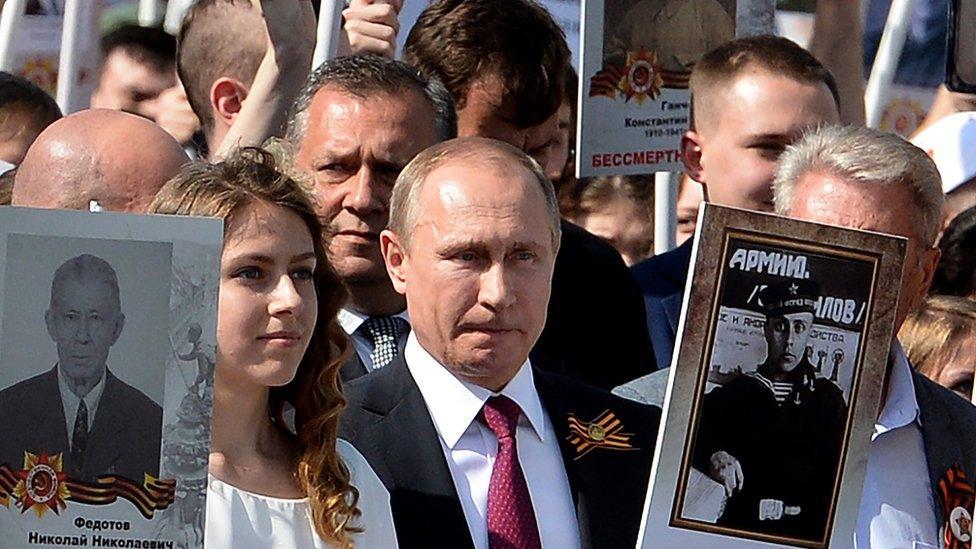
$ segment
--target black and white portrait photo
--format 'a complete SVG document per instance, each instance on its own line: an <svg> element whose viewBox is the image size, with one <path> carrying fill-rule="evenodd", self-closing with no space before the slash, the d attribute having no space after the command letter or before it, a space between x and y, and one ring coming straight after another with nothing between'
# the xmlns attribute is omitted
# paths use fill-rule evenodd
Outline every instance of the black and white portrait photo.
<svg viewBox="0 0 976 549"><path fill-rule="evenodd" d="M140 484L146 474L159 477L166 333L149 329L152 315L168 315L169 251L166 244L14 235L8 237L2 345L0 384L0 461L16 471L24 467L25 453L61 456L63 471L72 479L91 482L104 475L119 475ZM45 273L40 261L27 261L28 256L51 258L56 265Z"/></svg>
<svg viewBox="0 0 976 549"><path fill-rule="evenodd" d="M651 480L642 547L681 545L686 549L712 548L718 534L726 547L834 547L831 541L850 540L866 459L868 434L872 429L892 331L892 312L898 296L880 290L899 278L904 242L894 238L708 205L696 236L693 273L682 316L676 368L672 368L664 410L667 418Z"/></svg>

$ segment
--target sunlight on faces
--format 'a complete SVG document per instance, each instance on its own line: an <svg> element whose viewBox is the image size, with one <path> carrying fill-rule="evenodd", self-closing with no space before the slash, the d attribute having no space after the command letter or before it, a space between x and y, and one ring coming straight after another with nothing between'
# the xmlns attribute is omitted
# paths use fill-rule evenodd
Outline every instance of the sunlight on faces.
<svg viewBox="0 0 976 549"><path fill-rule="evenodd" d="M390 231L384 232L384 250L396 290L406 295L412 326L423 348L460 378L497 391L515 375L542 331L545 320L556 250L544 196L531 174L522 168L503 164L508 159L475 159L445 163L431 172L421 187L415 225L406 244Z"/></svg>
<svg viewBox="0 0 976 549"><path fill-rule="evenodd" d="M620 253L625 263L630 266L648 257L653 254L653 224L645 219L646 214L642 213L642 208L632 200L625 197L617 196L588 213L573 220L589 232L604 239Z"/></svg>
<svg viewBox="0 0 976 549"><path fill-rule="evenodd" d="M542 123L525 128L520 128L516 125L514 111L511 106L505 105L502 98L504 86L499 76L492 74L478 78L472 82L465 96L462 108L457 111L459 137L478 136L495 139L511 144L536 160L543 167L548 166L553 147L558 139L559 121L558 110Z"/></svg>
<svg viewBox="0 0 976 549"><path fill-rule="evenodd" d="M839 113L829 90L824 83L806 83L753 68L742 73L726 88L711 91L694 106L700 111L695 114L696 130L689 131L682 142L683 156L689 176L705 185L709 203L760 211L773 211L773 197L771 188L780 155L786 146L798 140L804 130L823 124L839 122Z"/></svg>
<svg viewBox="0 0 976 549"><path fill-rule="evenodd" d="M764 326L764 334L767 344L767 362L778 366L784 374L793 371L803 358L813 324L813 314L808 312L797 312L778 316L769 316Z"/></svg>
<svg viewBox="0 0 976 549"><path fill-rule="evenodd" d="M817 172L809 172L795 184L793 201L788 213L789 217L821 223L902 236L908 239L894 330L896 334L909 313L919 305L927 292L939 257L939 250L928 246L921 241L917 229L921 224L911 192L903 186L883 186L857 182L849 182L842 178Z"/></svg>
<svg viewBox="0 0 976 549"><path fill-rule="evenodd" d="M347 282L384 282L387 276L379 246L379 233L387 224L390 195L397 176L406 164L420 151L440 141L436 133L434 109L417 91L407 91L396 97L383 93L372 94L367 100L326 86L317 93L309 106L307 131L297 155L297 164L315 178L317 210L332 237L329 244L329 257L340 277Z"/></svg>
<svg viewBox="0 0 976 549"><path fill-rule="evenodd" d="M557 128L552 143L551 151L548 160L548 164L539 164L544 167L549 178L554 181L558 180L561 176L568 160L570 148L575 145L570 142L570 125L572 124L573 106L567 102L563 102L558 109L556 114Z"/></svg>
<svg viewBox="0 0 976 549"><path fill-rule="evenodd" d="M155 70L147 64L139 62L124 52L122 48L116 48L105 60L98 86L92 95L91 108L104 108L123 111L142 116L154 121L158 119L160 112L159 96L162 92L176 84L176 75L175 70L160 72Z"/></svg>
<svg viewBox="0 0 976 549"><path fill-rule="evenodd" d="M105 368L110 350L120 336L124 323L124 316L118 309L118 295L109 284L86 277L85 279L67 278L58 289L51 307L45 315L48 332L57 346L59 364L66 376L73 379L91 381L92 385L100 379Z"/></svg>
<svg viewBox="0 0 976 549"><path fill-rule="evenodd" d="M217 348L218 379L233 384L242 383L272 387L284 385L293 379L310 339L318 315L313 273L316 266L312 237L307 226L295 212L266 204L252 204L235 211L228 222L221 262L220 295L218 311Z"/></svg>

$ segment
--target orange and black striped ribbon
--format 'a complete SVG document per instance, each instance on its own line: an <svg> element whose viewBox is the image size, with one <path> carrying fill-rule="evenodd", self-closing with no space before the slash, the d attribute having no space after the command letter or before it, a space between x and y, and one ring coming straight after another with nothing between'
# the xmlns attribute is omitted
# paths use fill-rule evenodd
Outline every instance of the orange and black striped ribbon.
<svg viewBox="0 0 976 549"><path fill-rule="evenodd" d="M951 523L952 519L951 515L953 510L960 507L968 513L972 513L974 508L974 490L972 486L967 480L966 475L960 467L953 465L938 483L941 504L945 523L944 534L946 549L970 549L971 541L964 542L956 538ZM971 530L971 524L967 525Z"/></svg>
<svg viewBox="0 0 976 549"><path fill-rule="evenodd" d="M596 448L600 448L619 451L636 450L630 441L633 434L622 432L623 426L621 421L608 409L591 422L583 422L572 413L568 417L570 435L566 438L575 448L577 454L573 460L578 460ZM601 437L594 437L591 431L595 425L600 429Z"/></svg>

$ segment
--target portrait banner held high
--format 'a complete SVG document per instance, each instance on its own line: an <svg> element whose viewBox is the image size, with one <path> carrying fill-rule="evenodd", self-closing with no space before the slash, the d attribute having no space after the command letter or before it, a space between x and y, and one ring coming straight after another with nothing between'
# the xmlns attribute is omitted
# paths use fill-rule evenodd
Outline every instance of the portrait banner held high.
<svg viewBox="0 0 976 549"><path fill-rule="evenodd" d="M202 547L215 354L216 310L222 231L220 220L18 208L0 209L0 285L0 480L0 548L34 545Z"/></svg>
<svg viewBox="0 0 976 549"><path fill-rule="evenodd" d="M772 32L773 3L768 0L585 0L583 4L576 166L577 177L644 174L681 169L680 139L689 126L690 106L689 79L692 68L701 55L738 36Z"/></svg>
<svg viewBox="0 0 976 549"><path fill-rule="evenodd" d="M654 462L642 530L643 548L680 543L689 549L714 546L719 536L723 547L848 547L853 537L870 440L887 365L905 245L903 238L797 221L749 211L708 205L701 212L677 343L664 406L665 421Z"/></svg>

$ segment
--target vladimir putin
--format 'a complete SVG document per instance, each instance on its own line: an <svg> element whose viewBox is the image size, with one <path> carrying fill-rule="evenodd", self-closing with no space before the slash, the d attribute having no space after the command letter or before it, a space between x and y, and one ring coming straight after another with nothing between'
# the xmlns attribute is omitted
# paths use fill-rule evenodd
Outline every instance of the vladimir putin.
<svg viewBox="0 0 976 549"><path fill-rule="evenodd" d="M119 475L141 483L145 474L159 476L161 408L143 393L118 379L106 366L111 347L117 342L124 326L117 275L109 263L96 256L85 254L67 260L55 272L51 288L50 306L45 315L47 330L57 347L58 361L54 367L41 374L20 382L0 392L0 461L17 471L23 466L25 452L62 456L65 471L71 478L89 481L103 475Z"/></svg>

